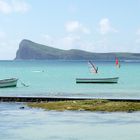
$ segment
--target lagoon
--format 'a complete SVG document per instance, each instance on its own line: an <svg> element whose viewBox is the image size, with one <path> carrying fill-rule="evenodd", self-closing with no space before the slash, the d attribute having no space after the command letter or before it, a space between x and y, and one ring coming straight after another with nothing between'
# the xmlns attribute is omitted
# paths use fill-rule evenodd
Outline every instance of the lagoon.
<svg viewBox="0 0 140 140"><path fill-rule="evenodd" d="M97 61L93 62L98 66L99 70L98 74L92 74L89 69L87 61L45 61L42 60L38 61L32 60L30 61L0 61L0 67L1 79L6 78L14 77L19 78L18 84L16 88L6 88L0 89L0 95L9 96L60 96L93 97L116 98L140 98L140 71L139 73L140 67L140 62L131 61L125 62L121 62L121 68L116 68L114 62L103 62ZM118 84L76 84L76 78L94 78L105 77L119 77L119 81ZM20 83L23 82L30 87L25 87Z"/></svg>
<svg viewBox="0 0 140 140"><path fill-rule="evenodd" d="M139 74L140 66L140 62L121 62L121 69L116 68L114 62L104 62L96 61L95 63L99 69L99 74L91 74L88 65L86 61L36 61L32 60L30 61L0 61L0 67L1 79L5 78L14 77L19 78L18 84L16 88L4 88L0 89L0 96L61 96L84 97L116 98L140 98L140 72ZM27 107L25 104L19 103L0 103L0 138L3 140L31 140L29 139L38 140L47 140L45 139L54 140L91 140L95 139L102 140L136 140L140 139L139 131L140 127L140 112L126 113L122 112L112 113L92 112L80 111L65 111L61 112L57 111L45 111L41 109L35 109ZM87 77L91 78L96 77L113 77L115 76L119 76L119 80L118 84L76 84L75 78L83 78ZM23 82L30 87L25 87L20 83ZM25 106L25 109L18 109L22 106Z"/></svg>

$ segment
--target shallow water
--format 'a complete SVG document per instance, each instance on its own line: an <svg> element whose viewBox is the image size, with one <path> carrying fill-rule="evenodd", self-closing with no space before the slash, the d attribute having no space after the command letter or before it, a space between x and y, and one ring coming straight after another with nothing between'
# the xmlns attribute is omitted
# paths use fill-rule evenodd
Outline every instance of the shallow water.
<svg viewBox="0 0 140 140"><path fill-rule="evenodd" d="M121 62L121 68L116 68L114 62L98 62L100 61L95 62L99 69L99 74L94 74L90 73L87 61L37 61L31 60L33 61L0 61L0 67L1 79L6 78L15 77L19 78L18 84L16 88L6 88L0 89L0 95L9 96L66 96L72 96L93 97L126 98L140 98L140 62ZM115 77L118 76L119 80L118 84L76 84L76 78L84 78ZM23 82L30 87L25 87L20 83Z"/></svg>
<svg viewBox="0 0 140 140"><path fill-rule="evenodd" d="M3 140L32 140L30 139L39 140L47 140L45 139L54 140L91 140L95 139L102 140L133 140L139 140L140 138L139 132L140 128L140 112L128 113L124 113L120 112L116 113L89 112L81 111L66 111L62 112L52 111L45 111L41 109L32 109L27 107L26 105L17 103L0 103L0 138ZM20 106L25 106L25 109L19 109Z"/></svg>

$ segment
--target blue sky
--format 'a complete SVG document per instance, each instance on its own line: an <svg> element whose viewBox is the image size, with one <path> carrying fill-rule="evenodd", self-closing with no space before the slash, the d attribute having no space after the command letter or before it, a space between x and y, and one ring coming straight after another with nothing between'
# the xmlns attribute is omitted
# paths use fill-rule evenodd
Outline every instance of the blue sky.
<svg viewBox="0 0 140 140"><path fill-rule="evenodd" d="M41 0L37 1L33 0L0 0L0 60L9 59L14 59L21 40L24 39L28 39L41 44L47 45L58 48L65 49L80 49L88 51L97 52L135 52L140 53L140 0L85 0Z"/></svg>

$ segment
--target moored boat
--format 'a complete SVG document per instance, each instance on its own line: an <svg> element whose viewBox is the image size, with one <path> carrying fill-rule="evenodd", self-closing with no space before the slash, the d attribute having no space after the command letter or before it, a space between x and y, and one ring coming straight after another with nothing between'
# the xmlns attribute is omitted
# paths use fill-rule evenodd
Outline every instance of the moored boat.
<svg viewBox="0 0 140 140"><path fill-rule="evenodd" d="M17 83L18 79L16 78L11 78L7 79L4 79L0 80L0 88L11 87L16 87L17 85Z"/></svg>
<svg viewBox="0 0 140 140"><path fill-rule="evenodd" d="M113 83L117 83L119 78L120 77L114 77L112 78L76 78L76 83L105 83L103 84L107 83L105 84Z"/></svg>

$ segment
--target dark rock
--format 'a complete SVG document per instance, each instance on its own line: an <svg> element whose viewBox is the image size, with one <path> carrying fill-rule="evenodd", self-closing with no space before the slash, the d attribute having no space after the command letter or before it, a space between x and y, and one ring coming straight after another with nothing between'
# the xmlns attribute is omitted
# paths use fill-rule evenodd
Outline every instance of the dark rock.
<svg viewBox="0 0 140 140"><path fill-rule="evenodd" d="M25 107L23 106L21 107L18 108L20 109L25 109Z"/></svg>

